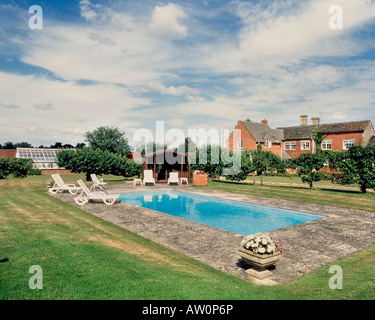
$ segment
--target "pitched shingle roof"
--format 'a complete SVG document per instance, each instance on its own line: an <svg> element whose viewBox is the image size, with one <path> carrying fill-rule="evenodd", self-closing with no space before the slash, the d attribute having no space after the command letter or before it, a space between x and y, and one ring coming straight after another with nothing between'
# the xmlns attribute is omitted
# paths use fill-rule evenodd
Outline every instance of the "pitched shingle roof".
<svg viewBox="0 0 375 320"><path fill-rule="evenodd" d="M258 123L250 121L241 121L242 123L249 132L254 138L257 142L264 142L266 138L270 137L272 139L272 143L281 143L283 139L283 130L276 129L272 129L266 124L262 123Z"/></svg>
<svg viewBox="0 0 375 320"><path fill-rule="evenodd" d="M312 138L312 132L315 127L318 127L321 133L325 134L334 133L359 132L363 132L371 123L371 120L348 122L339 123L325 124L315 125L299 126L276 128L284 131L284 140L299 139L307 139Z"/></svg>

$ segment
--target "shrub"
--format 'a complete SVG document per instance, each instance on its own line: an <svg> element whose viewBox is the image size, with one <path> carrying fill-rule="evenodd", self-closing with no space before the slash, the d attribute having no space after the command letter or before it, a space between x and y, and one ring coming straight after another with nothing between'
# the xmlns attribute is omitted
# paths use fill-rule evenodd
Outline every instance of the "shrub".
<svg viewBox="0 0 375 320"><path fill-rule="evenodd" d="M94 173L99 175L104 174L110 174L127 177L138 175L139 176L141 172L141 165L136 163L132 160L127 159L126 157L118 154L114 154L108 151L104 151L90 148L83 148L76 150L66 150L59 152L57 157L59 166L70 170L77 173L86 173L86 181L90 181L90 174Z"/></svg>
<svg viewBox="0 0 375 320"><path fill-rule="evenodd" d="M341 173L333 175L332 182L340 184L358 184L361 190L361 192L366 193L367 189L371 189L375 190L375 147L369 146L365 148L359 146L355 146L346 151L331 154L330 159L333 168Z"/></svg>
<svg viewBox="0 0 375 320"><path fill-rule="evenodd" d="M32 176L35 175L41 175L42 173L43 172L39 169L34 168L32 169L28 172L28 175Z"/></svg>
<svg viewBox="0 0 375 320"><path fill-rule="evenodd" d="M0 179L5 179L9 177L9 176L13 176L15 178L23 178L27 176L28 174L32 169L32 161L29 159L7 158L0 158Z"/></svg>

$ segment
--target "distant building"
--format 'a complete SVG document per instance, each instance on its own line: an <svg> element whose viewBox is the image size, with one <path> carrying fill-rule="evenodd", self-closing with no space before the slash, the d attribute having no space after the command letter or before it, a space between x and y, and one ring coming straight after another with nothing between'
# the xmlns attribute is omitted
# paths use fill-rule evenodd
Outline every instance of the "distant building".
<svg viewBox="0 0 375 320"><path fill-rule="evenodd" d="M272 128L268 125L268 121L264 119L261 123L257 123L250 121L239 121L235 129L241 130L241 139L233 140L233 132L227 141L228 148L231 150L256 150L257 145L261 145L262 150L270 151L277 155L283 159L289 159L298 158L301 154L308 153L313 153L317 150L313 136L313 131L316 127L323 135L323 141L320 146L322 150L342 151L347 150L353 146L360 146L364 147L375 144L375 132L371 120L325 124L321 124L319 117L313 117L310 125L308 125L308 115L300 115L300 126Z"/></svg>
<svg viewBox="0 0 375 320"><path fill-rule="evenodd" d="M230 150L256 150L258 145L262 146L262 150L268 151L272 152L281 158L282 154L283 130L270 128L266 119L265 119L260 123L258 123L247 120L245 121L239 121L235 129L241 130L241 139L233 139L233 131L230 135L227 141L227 145Z"/></svg>
<svg viewBox="0 0 375 320"><path fill-rule="evenodd" d="M70 173L70 171L59 167L56 162L57 160L57 153L64 149L58 149L36 148L19 148L15 149L0 149L0 158L3 157L12 158L31 159L33 162L33 167L42 171L42 174L63 173Z"/></svg>

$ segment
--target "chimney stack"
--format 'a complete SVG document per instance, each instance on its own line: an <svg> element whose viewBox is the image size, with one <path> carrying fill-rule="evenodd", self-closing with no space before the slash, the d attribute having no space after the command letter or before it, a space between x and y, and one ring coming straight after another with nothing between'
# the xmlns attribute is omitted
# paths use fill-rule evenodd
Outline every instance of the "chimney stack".
<svg viewBox="0 0 375 320"><path fill-rule="evenodd" d="M320 118L318 117L313 117L312 119L311 117L312 125L318 126L320 123Z"/></svg>
<svg viewBox="0 0 375 320"><path fill-rule="evenodd" d="M268 120L264 119L261 121L261 122L266 125L268 125Z"/></svg>
<svg viewBox="0 0 375 320"><path fill-rule="evenodd" d="M301 115L300 118L300 126L306 126L308 125L307 121L308 123L308 116L306 115Z"/></svg>

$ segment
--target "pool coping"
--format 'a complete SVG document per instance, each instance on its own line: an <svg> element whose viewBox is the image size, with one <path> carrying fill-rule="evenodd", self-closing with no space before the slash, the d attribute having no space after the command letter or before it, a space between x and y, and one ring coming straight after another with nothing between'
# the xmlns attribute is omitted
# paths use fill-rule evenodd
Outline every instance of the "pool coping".
<svg viewBox="0 0 375 320"><path fill-rule="evenodd" d="M120 193L155 190L175 190L224 199L274 207L324 216L323 218L268 232L274 238L282 243L284 251L274 270L272 280L267 284L281 284L290 282L324 265L354 252L365 248L375 242L375 212L356 210L270 198L266 198L182 185L178 186L159 185L153 186L134 186L129 183L109 186L109 193ZM99 203L88 203L80 208L92 214L142 236L202 262L231 275L247 280L245 270L249 267L242 263L237 253L238 247L243 236L227 231L131 204L123 201L110 206ZM59 193L54 196L75 206L74 197L68 193ZM331 246L327 247L322 245L322 239ZM332 275L327 272L327 287L329 279Z"/></svg>

